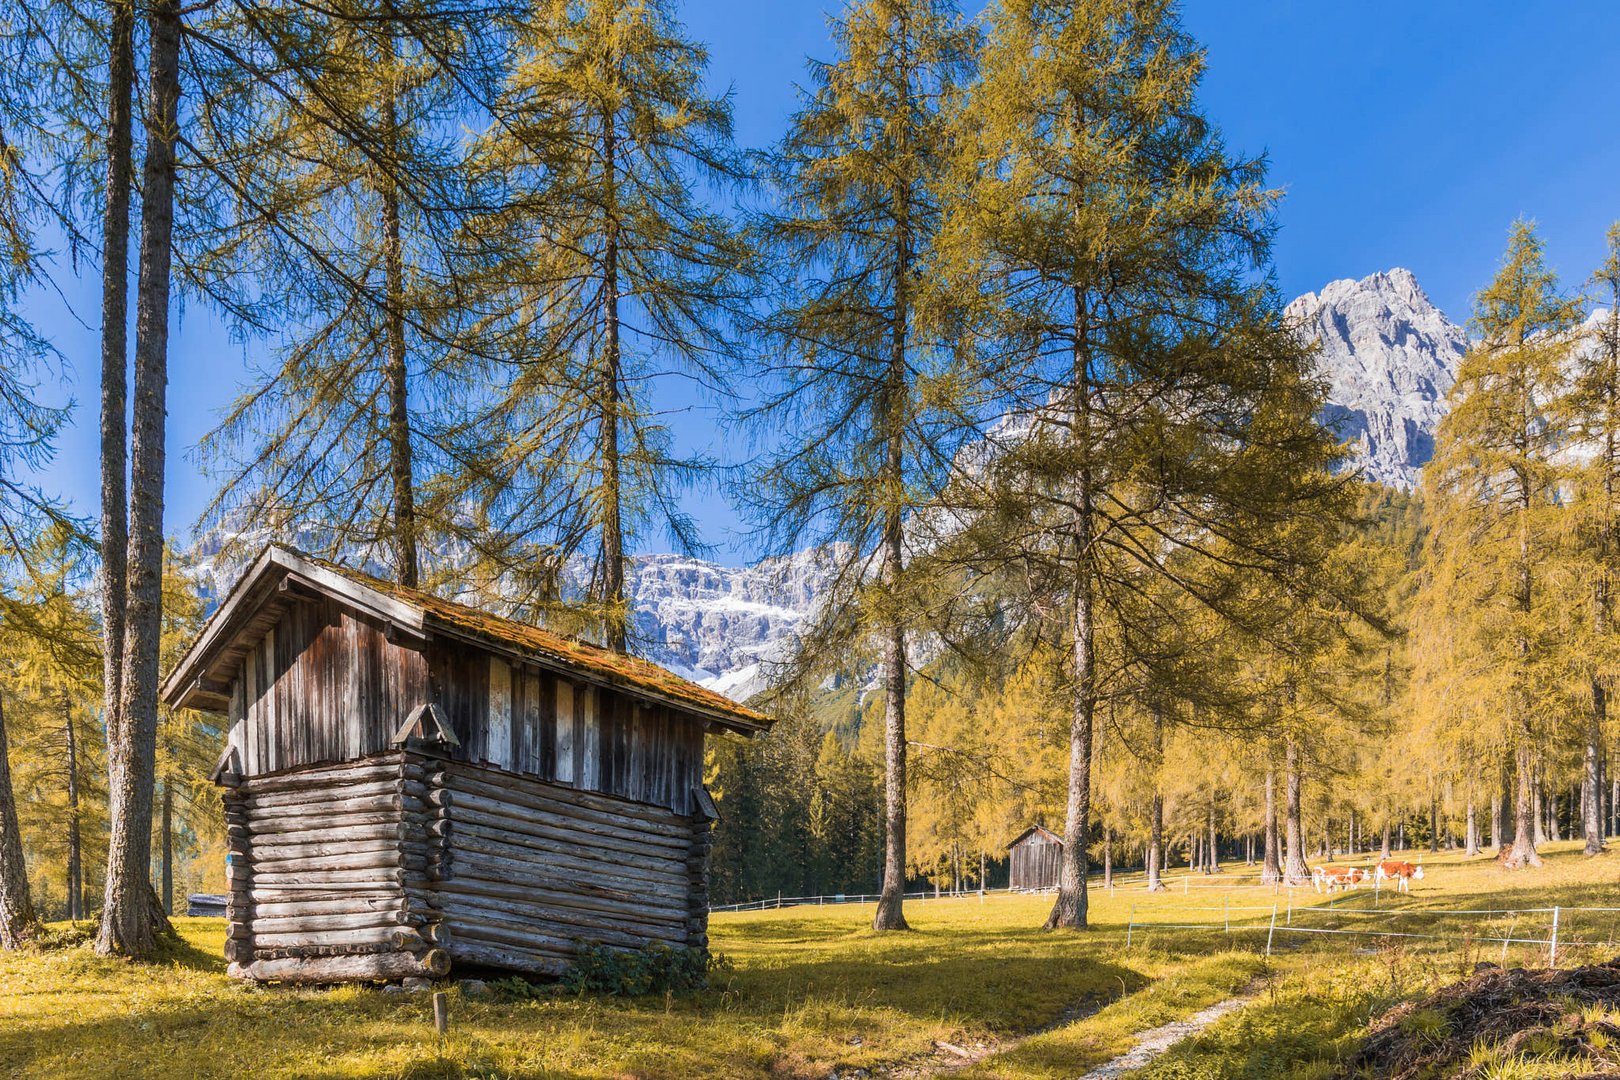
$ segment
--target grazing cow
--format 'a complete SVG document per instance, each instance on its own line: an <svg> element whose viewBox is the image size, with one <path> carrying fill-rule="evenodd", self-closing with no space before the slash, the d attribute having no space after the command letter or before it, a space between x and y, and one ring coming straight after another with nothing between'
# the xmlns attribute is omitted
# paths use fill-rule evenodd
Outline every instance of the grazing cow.
<svg viewBox="0 0 1620 1080"><path fill-rule="evenodd" d="M1409 892L1411 880L1422 880L1424 876L1423 866L1396 860L1385 860L1378 863L1375 868L1375 874L1378 881L1395 880L1398 892Z"/></svg>
<svg viewBox="0 0 1620 1080"><path fill-rule="evenodd" d="M1328 865L1314 867L1312 872L1313 884L1317 891L1333 891L1334 889L1355 888L1366 878L1365 872L1359 868Z"/></svg>

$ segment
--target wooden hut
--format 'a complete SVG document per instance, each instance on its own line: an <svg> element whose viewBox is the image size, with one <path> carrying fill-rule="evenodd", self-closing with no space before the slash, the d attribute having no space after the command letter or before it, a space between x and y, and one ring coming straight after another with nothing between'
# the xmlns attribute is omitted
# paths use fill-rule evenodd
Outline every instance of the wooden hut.
<svg viewBox="0 0 1620 1080"><path fill-rule="evenodd" d="M443 975L454 965L556 973L576 955L580 944L706 946L708 858L715 807L702 785L704 733L767 731L770 719L654 665L272 546L257 558L162 687L166 703L227 715L229 740L213 778L223 788L230 852L227 956L237 977L309 983Z"/></svg>
<svg viewBox="0 0 1620 1080"><path fill-rule="evenodd" d="M1009 888L1015 891L1037 891L1058 888L1063 841L1061 837L1040 825L1034 825L1008 845L1010 877Z"/></svg>

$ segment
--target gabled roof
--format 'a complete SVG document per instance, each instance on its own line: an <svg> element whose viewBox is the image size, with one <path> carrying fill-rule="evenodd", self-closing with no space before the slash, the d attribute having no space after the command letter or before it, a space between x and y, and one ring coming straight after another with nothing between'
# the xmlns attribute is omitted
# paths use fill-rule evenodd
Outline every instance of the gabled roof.
<svg viewBox="0 0 1620 1080"><path fill-rule="evenodd" d="M1047 841L1061 845L1063 842L1062 837L1039 825L1035 825L1027 829L1007 845L1008 850L1017 846L1033 835L1038 834Z"/></svg>
<svg viewBox="0 0 1620 1080"><path fill-rule="evenodd" d="M294 599L322 594L383 622L391 633L418 640L441 636L467 641L596 685L609 687L648 702L667 705L743 733L763 732L774 722L769 717L677 675L656 664L379 579L272 543L261 553L206 624L162 688L162 699L170 705L222 712L229 707L230 680L239 662Z"/></svg>

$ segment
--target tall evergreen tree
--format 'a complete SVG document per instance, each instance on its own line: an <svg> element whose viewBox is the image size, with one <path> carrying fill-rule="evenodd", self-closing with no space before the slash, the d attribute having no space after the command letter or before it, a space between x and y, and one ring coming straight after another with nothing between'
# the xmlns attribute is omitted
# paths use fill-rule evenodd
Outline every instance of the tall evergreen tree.
<svg viewBox="0 0 1620 1080"><path fill-rule="evenodd" d="M851 644L877 653L884 701L885 855L883 885L873 925L879 930L907 928L902 908L906 872L908 630L918 610L907 579L907 519L938 500L964 432L964 377L951 358L939 296L930 296L933 247L941 216L943 175L948 161L946 112L969 74L976 38L950 3L939 0L867 0L850 5L831 25L838 60L811 64L812 86L773 159L780 207L760 220L758 230L788 276L781 299L762 327L779 387L752 413L772 447L748 487L775 546L791 550L807 542L839 542L849 554L816 626L805 638L799 665L807 671Z"/></svg>
<svg viewBox="0 0 1620 1080"><path fill-rule="evenodd" d="M490 127L479 148L479 165L500 192L496 209L470 224L468 244L481 266L469 276L480 295L476 305L507 357L500 389L462 433L458 454L485 470L474 504L489 541L474 572L491 591L556 620L564 617L559 600L585 613L579 624L620 652L630 646L631 620L626 591L627 553L649 527L664 527L677 547L700 547L693 525L676 503L682 488L700 479L706 462L677 455L657 397L674 392L669 374L679 373L706 392L725 393L729 382L727 325L746 303L740 272L750 261L733 224L710 203L747 173L733 145L731 103L704 90L707 52L687 39L666 0L537 0L514 28L514 59ZM577 557L585 562L584 582L570 581Z"/></svg>
<svg viewBox="0 0 1620 1080"><path fill-rule="evenodd" d="M1546 575L1558 510L1559 454L1566 433L1549 420L1562 382L1580 309L1559 294L1556 278L1545 262L1543 244L1528 222L1514 224L1502 268L1476 301L1473 325L1478 342L1460 366L1449 413L1437 432L1436 456L1424 477L1436 512L1427 570L1427 603L1475 656L1491 658L1480 666L1487 690L1502 711L1515 778L1513 842L1502 846L1500 857L1508 869L1541 864L1534 840L1533 771L1542 729L1560 678L1551 645Z"/></svg>
<svg viewBox="0 0 1620 1080"><path fill-rule="evenodd" d="M1128 625L1146 580L1213 606L1219 598L1198 583L1239 551L1249 564L1282 572L1293 565L1287 552L1245 538L1276 533L1259 527L1333 498L1325 472L1336 452L1312 419L1320 391L1306 376L1309 358L1281 322L1275 297L1254 281L1267 256L1270 201L1260 162L1232 157L1194 99L1204 61L1167 0L1120 0L1084 5L1009 0L992 8L979 81L967 103L959 152L965 196L954 204L948 229L953 268L982 296L1006 363L1000 375L1003 398L1028 423L1009 427L984 474L975 529L990 562L1019 567L1035 613L1061 612L1072 695L1069 784L1060 890L1048 926L1085 926L1091 747L1099 698L1110 674L1139 664L1153 653ZM1216 538L1234 548L1216 557Z"/></svg>

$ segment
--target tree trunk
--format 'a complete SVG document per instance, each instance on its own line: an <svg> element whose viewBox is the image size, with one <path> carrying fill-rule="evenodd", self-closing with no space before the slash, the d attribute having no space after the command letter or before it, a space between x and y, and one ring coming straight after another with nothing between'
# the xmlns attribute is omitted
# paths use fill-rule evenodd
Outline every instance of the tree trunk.
<svg viewBox="0 0 1620 1080"><path fill-rule="evenodd" d="M1146 887L1149 892L1163 891L1167 888L1162 880L1162 871L1164 867L1164 832L1163 795L1156 791L1151 800L1150 823L1150 836L1147 852Z"/></svg>
<svg viewBox="0 0 1620 1080"><path fill-rule="evenodd" d="M1274 884L1280 881L1282 876L1279 861L1278 827L1275 800L1275 766L1268 762L1266 773L1264 796L1264 818L1263 863L1261 878L1262 884Z"/></svg>
<svg viewBox="0 0 1620 1080"><path fill-rule="evenodd" d="M173 896L173 814L172 783L166 779L163 786L163 794L161 808L161 827L162 840L161 861L161 900L163 912L167 915L174 915Z"/></svg>
<svg viewBox="0 0 1620 1080"><path fill-rule="evenodd" d="M1429 849L1432 854L1440 850L1440 821L1437 794L1431 794L1430 835Z"/></svg>
<svg viewBox="0 0 1620 1080"><path fill-rule="evenodd" d="M1218 848L1216 810L1212 800L1208 810L1207 825L1208 835L1206 861L1208 873L1214 874L1222 872L1219 862Z"/></svg>
<svg viewBox="0 0 1620 1080"><path fill-rule="evenodd" d="M149 902L152 822L164 544L163 530L167 354L179 68L180 8L178 0L154 0L150 9L150 65L140 264L138 276L127 611L120 731L108 754L117 761L110 771L110 837L105 898L96 951L144 958L155 950L157 929Z"/></svg>
<svg viewBox="0 0 1620 1080"><path fill-rule="evenodd" d="M1155 738L1154 749L1155 787L1150 806L1150 832L1146 862L1146 889L1151 892L1164 891L1166 887L1161 879L1165 863L1164 834L1164 801L1160 783L1159 771L1162 767L1164 744L1164 721L1162 713L1154 706L1153 715Z"/></svg>
<svg viewBox="0 0 1620 1080"><path fill-rule="evenodd" d="M414 473L409 406L409 371L407 354L403 238L397 179L390 172L398 158L397 151L379 178L384 221L384 255L387 347L385 373L387 387L389 464L393 498L393 525L396 568L401 585L415 589L419 583L418 523L414 499ZM385 92L383 102L384 135L394 150L398 147L397 100L392 87ZM387 61L391 67L398 61L391 48Z"/></svg>
<svg viewBox="0 0 1620 1080"><path fill-rule="evenodd" d="M1302 780L1299 767L1298 749L1293 737L1289 735L1285 744L1285 860L1283 870L1283 882L1295 886L1309 884L1312 875L1304 857L1301 805Z"/></svg>
<svg viewBox="0 0 1620 1080"><path fill-rule="evenodd" d="M66 781L68 813L67 913L70 921L79 921L85 917L82 859L81 822L77 776L78 772L77 740L70 699L64 691L63 697L65 746L66 750Z"/></svg>
<svg viewBox="0 0 1620 1080"><path fill-rule="evenodd" d="M1058 898L1046 923L1047 928L1083 929L1087 924L1087 883L1086 876L1091 787L1090 769L1096 692L1093 595L1090 565L1092 559L1094 498L1091 459L1092 439L1088 328L1089 312L1083 290L1074 289L1076 332L1072 361L1074 386L1071 438L1080 455L1074 479L1072 537L1075 564L1073 630L1074 691L1069 744L1069 782Z"/></svg>
<svg viewBox="0 0 1620 1080"><path fill-rule="evenodd" d="M909 377L907 367L911 255L904 201L895 205L896 236L893 320L889 328L888 365L877 420L884 437L883 488L883 580L893 614L885 627L882 658L885 699L885 839L886 851L883 887L874 920L875 930L909 929L903 913L907 836L906 798L907 748L905 715L907 668L905 621L898 614L904 567L904 444Z"/></svg>
<svg viewBox="0 0 1620 1080"><path fill-rule="evenodd" d="M1534 839L1535 819L1533 804L1531 774L1532 770L1531 751L1528 740L1528 731L1523 731L1520 743L1515 752L1517 781L1514 804L1514 837L1512 847L1504 849L1499 857L1507 869L1517 869L1525 866L1538 867L1542 861L1537 851Z"/></svg>
<svg viewBox="0 0 1620 1080"><path fill-rule="evenodd" d="M1466 814L1465 856L1472 858L1480 853L1480 842L1475 802L1471 795L1467 801Z"/></svg>
<svg viewBox="0 0 1620 1080"><path fill-rule="evenodd" d="M619 441L621 356L619 244L616 197L617 136L611 111L602 116L604 175L609 195L608 216L604 231L603 295L604 309L604 350L600 388L601 408L599 446L603 482L601 540L602 603L605 611L605 642L612 651L627 652L629 621L625 598L625 545L622 512L623 497ZM885 871L885 895L889 890Z"/></svg>
<svg viewBox="0 0 1620 1080"><path fill-rule="evenodd" d="M1391 838L1392 829L1388 811L1386 810L1383 824L1381 840L1380 859L1386 861L1392 859Z"/></svg>
<svg viewBox="0 0 1620 1080"><path fill-rule="evenodd" d="M1491 813L1490 823L1491 835L1491 845L1501 850L1505 850L1506 844L1504 821L1505 804L1500 783L1490 795Z"/></svg>
<svg viewBox="0 0 1620 1080"><path fill-rule="evenodd" d="M102 227L103 256L100 402L101 538L100 600L103 623L104 724L109 745L120 740L125 609L127 604L127 320L128 260L132 174L133 38L135 5L127 0L110 0L106 191Z"/></svg>
<svg viewBox="0 0 1620 1080"><path fill-rule="evenodd" d="M1112 831L1110 826L1105 824L1103 831L1103 884L1106 889L1111 889L1113 885Z"/></svg>
<svg viewBox="0 0 1620 1080"><path fill-rule="evenodd" d="M0 698L0 948L15 949L31 939L40 929L31 898L10 771L2 695Z"/></svg>

